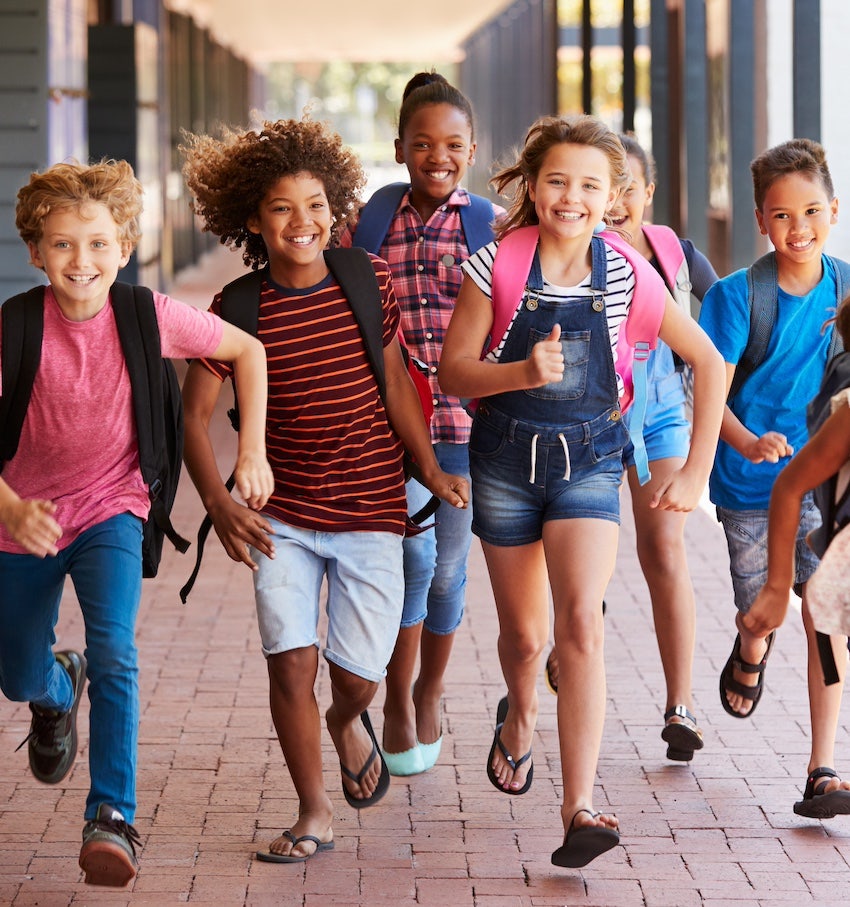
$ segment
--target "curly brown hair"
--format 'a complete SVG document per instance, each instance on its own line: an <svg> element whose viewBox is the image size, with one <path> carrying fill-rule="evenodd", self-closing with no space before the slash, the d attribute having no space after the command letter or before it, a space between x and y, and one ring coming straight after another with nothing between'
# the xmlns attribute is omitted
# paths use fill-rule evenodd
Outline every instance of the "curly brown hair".
<svg viewBox="0 0 850 907"><path fill-rule="evenodd" d="M20 189L17 196L16 215L16 226L24 243L38 243L42 238L45 218L53 211L67 209L78 210L87 203L99 203L107 207L118 228L119 241L133 248L141 236L139 219L142 209L143 190L129 163L123 160L104 159L88 166L72 161L57 164L42 172L32 172L28 184Z"/></svg>
<svg viewBox="0 0 850 907"><path fill-rule="evenodd" d="M619 192L629 186L631 175L626 153L618 136L601 120L589 114L568 117L546 116L537 119L528 130L523 147L517 156L515 163L505 167L495 174L490 183L500 195L514 183L513 197L506 218L500 221L496 229L497 239L519 226L538 224L535 206L529 195L529 185L537 179L546 155L551 148L560 144L586 145L597 148L605 154L609 162L612 187Z"/></svg>
<svg viewBox="0 0 850 907"><path fill-rule="evenodd" d="M300 120L264 121L261 129L241 131L225 128L221 138L184 133L184 144L179 147L185 159L183 174L194 199L193 209L204 221L204 230L218 236L222 244L235 248L245 247L242 256L246 265L256 269L268 263L268 253L262 237L248 230L248 222L259 213L261 203L274 184L284 177L307 173L323 183L332 216L331 241L332 245L350 216L356 212L359 193L367 179L357 157L352 150L344 146L341 137L327 125L305 117Z"/></svg>

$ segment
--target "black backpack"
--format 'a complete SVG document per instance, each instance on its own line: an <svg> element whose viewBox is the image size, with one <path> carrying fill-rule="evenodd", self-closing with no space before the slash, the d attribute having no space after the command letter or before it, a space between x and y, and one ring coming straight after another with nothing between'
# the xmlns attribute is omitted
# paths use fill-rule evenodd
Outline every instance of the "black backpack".
<svg viewBox="0 0 850 907"><path fill-rule="evenodd" d="M841 495L837 494L837 474L813 489L813 497L822 518L822 525L808 536L808 543L815 554L821 559L837 532L850 522L850 486L844 489ZM811 438L829 417L831 410L830 402L832 397L844 388L850 387L850 352L843 351L832 357L828 363L818 393L807 406L807 427ZM839 681L829 636L817 631L817 641L826 685Z"/></svg>
<svg viewBox="0 0 850 907"><path fill-rule="evenodd" d="M115 282L110 290L117 328L131 383L139 449L140 471L149 491L151 510L144 527L142 547L143 577L156 577L162 552L163 540L166 535L178 551L185 552L191 544L176 532L170 520L170 513L176 496L182 462L183 444L183 412L179 382L172 361L162 358L159 331L152 293L148 288ZM35 288L6 300L0 309L2 320L2 396L0 400L0 470L16 453L41 355L44 287Z"/></svg>
<svg viewBox="0 0 850 907"><path fill-rule="evenodd" d="M350 304L364 341L365 351L376 380L381 398L385 399L386 384L383 355L383 319L382 302L374 268L367 252L360 247L325 249L324 258L329 270L339 284ZM220 316L253 336L257 337L260 297L262 284L268 277L268 266L241 276L222 288ZM185 603L200 570L205 543L212 526L212 521L207 514L202 522L197 535L196 561L192 574L180 591L181 600ZM406 534L413 535L431 527L423 525L426 519L435 513L441 501L433 494L425 506L407 519ZM239 430L239 414L234 385L234 407L227 412L234 430ZM415 463L405 454L405 475L420 479L421 475ZM416 383L426 380L417 374L415 365L402 347L409 373ZM224 485L228 491L232 491L236 477L232 473ZM423 417L429 422L429 416L423 412ZM424 400L420 390L420 401Z"/></svg>

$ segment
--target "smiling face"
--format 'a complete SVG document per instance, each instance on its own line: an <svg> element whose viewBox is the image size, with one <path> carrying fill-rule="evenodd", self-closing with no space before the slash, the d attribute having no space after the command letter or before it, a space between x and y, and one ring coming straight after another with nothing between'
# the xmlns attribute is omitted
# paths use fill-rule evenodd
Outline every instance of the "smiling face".
<svg viewBox="0 0 850 907"><path fill-rule="evenodd" d="M447 200L461 182L474 158L476 146L472 139L472 127L465 113L447 102L423 105L411 115L405 126L403 139L396 139L396 161L407 166L412 188L412 202L426 221L436 208Z"/></svg>
<svg viewBox="0 0 850 907"><path fill-rule="evenodd" d="M250 231L261 236L266 246L272 278L284 286L304 288L319 282L327 273L322 255L330 240L332 216L323 182L306 172L282 177L272 185L261 202L257 214L250 218L247 225Z"/></svg>
<svg viewBox="0 0 850 907"><path fill-rule="evenodd" d="M93 317L104 307L111 285L115 282L119 270L127 264L131 253L130 243L121 241L118 227L109 209L100 202L86 202L78 208L61 208L50 212L44 220L41 239L28 243L32 263L45 271L57 301L64 314L71 320L80 321Z"/></svg>
<svg viewBox="0 0 850 907"><path fill-rule="evenodd" d="M560 239L589 239L594 229L616 198L618 192L612 187L610 163L605 153L594 146L568 143L561 143L553 146L547 151L535 180L529 182L529 197L534 204L541 231Z"/></svg>
<svg viewBox="0 0 850 907"><path fill-rule="evenodd" d="M821 180L800 172L780 176L766 191L761 210L756 209L756 216L761 233L769 238L779 257L792 266L820 263L820 256L831 226L837 222L838 198L830 198Z"/></svg>
<svg viewBox="0 0 850 907"><path fill-rule="evenodd" d="M623 230L633 238L639 234L644 218L646 208L651 204L655 189L654 182L647 183L642 164L638 158L633 155L628 155L628 163L631 174L631 182L610 210L609 219L613 226Z"/></svg>

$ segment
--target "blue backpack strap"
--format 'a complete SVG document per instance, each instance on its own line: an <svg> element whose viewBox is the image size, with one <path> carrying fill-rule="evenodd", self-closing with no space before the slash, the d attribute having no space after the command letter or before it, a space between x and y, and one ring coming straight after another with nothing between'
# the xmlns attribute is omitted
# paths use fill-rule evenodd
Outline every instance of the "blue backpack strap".
<svg viewBox="0 0 850 907"><path fill-rule="evenodd" d="M460 206L460 218L469 255L473 254L494 239L492 225L495 215L492 203L483 197L468 192L469 205Z"/></svg>
<svg viewBox="0 0 850 907"><path fill-rule="evenodd" d="M748 339L745 349L737 365L727 400L733 400L745 382L766 356L771 334L777 318L778 306L778 278L775 253L770 252L760 258L747 270L748 304L750 315L750 323Z"/></svg>
<svg viewBox="0 0 850 907"><path fill-rule="evenodd" d="M410 189L410 183L395 182L377 189L360 211L358 221L352 239L352 244L374 254L378 254L403 196Z"/></svg>

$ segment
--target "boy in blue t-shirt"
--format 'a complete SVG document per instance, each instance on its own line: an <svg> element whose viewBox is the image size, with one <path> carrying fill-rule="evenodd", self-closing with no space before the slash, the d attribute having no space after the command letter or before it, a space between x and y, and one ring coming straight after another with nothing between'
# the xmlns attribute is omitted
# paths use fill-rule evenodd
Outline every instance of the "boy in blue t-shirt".
<svg viewBox="0 0 850 907"><path fill-rule="evenodd" d="M810 140L796 139L767 150L752 162L756 216L761 233L773 243L778 308L764 360L750 373L726 406L715 463L710 480L710 495L727 538L739 633L719 681L722 707L733 717L749 718L762 696L767 659L788 604L778 613L763 613L761 608L749 611L767 577L768 508L773 484L780 471L807 440L805 407L819 388L830 346L830 332L822 329L836 309L838 288L835 262L822 253L831 225L837 221L838 204L822 146ZM822 818L850 811L850 782L841 781L831 769L842 692L844 659L838 659L841 683L825 687L804 588L819 562L806 544L806 535L821 523L811 495L804 499L796 542L795 591L802 595L804 624L808 643L808 679L812 735L812 746L804 798L793 807L798 814ZM716 283L705 296L699 322L716 344L727 364L727 391L747 346L750 327L747 274L743 268Z"/></svg>

